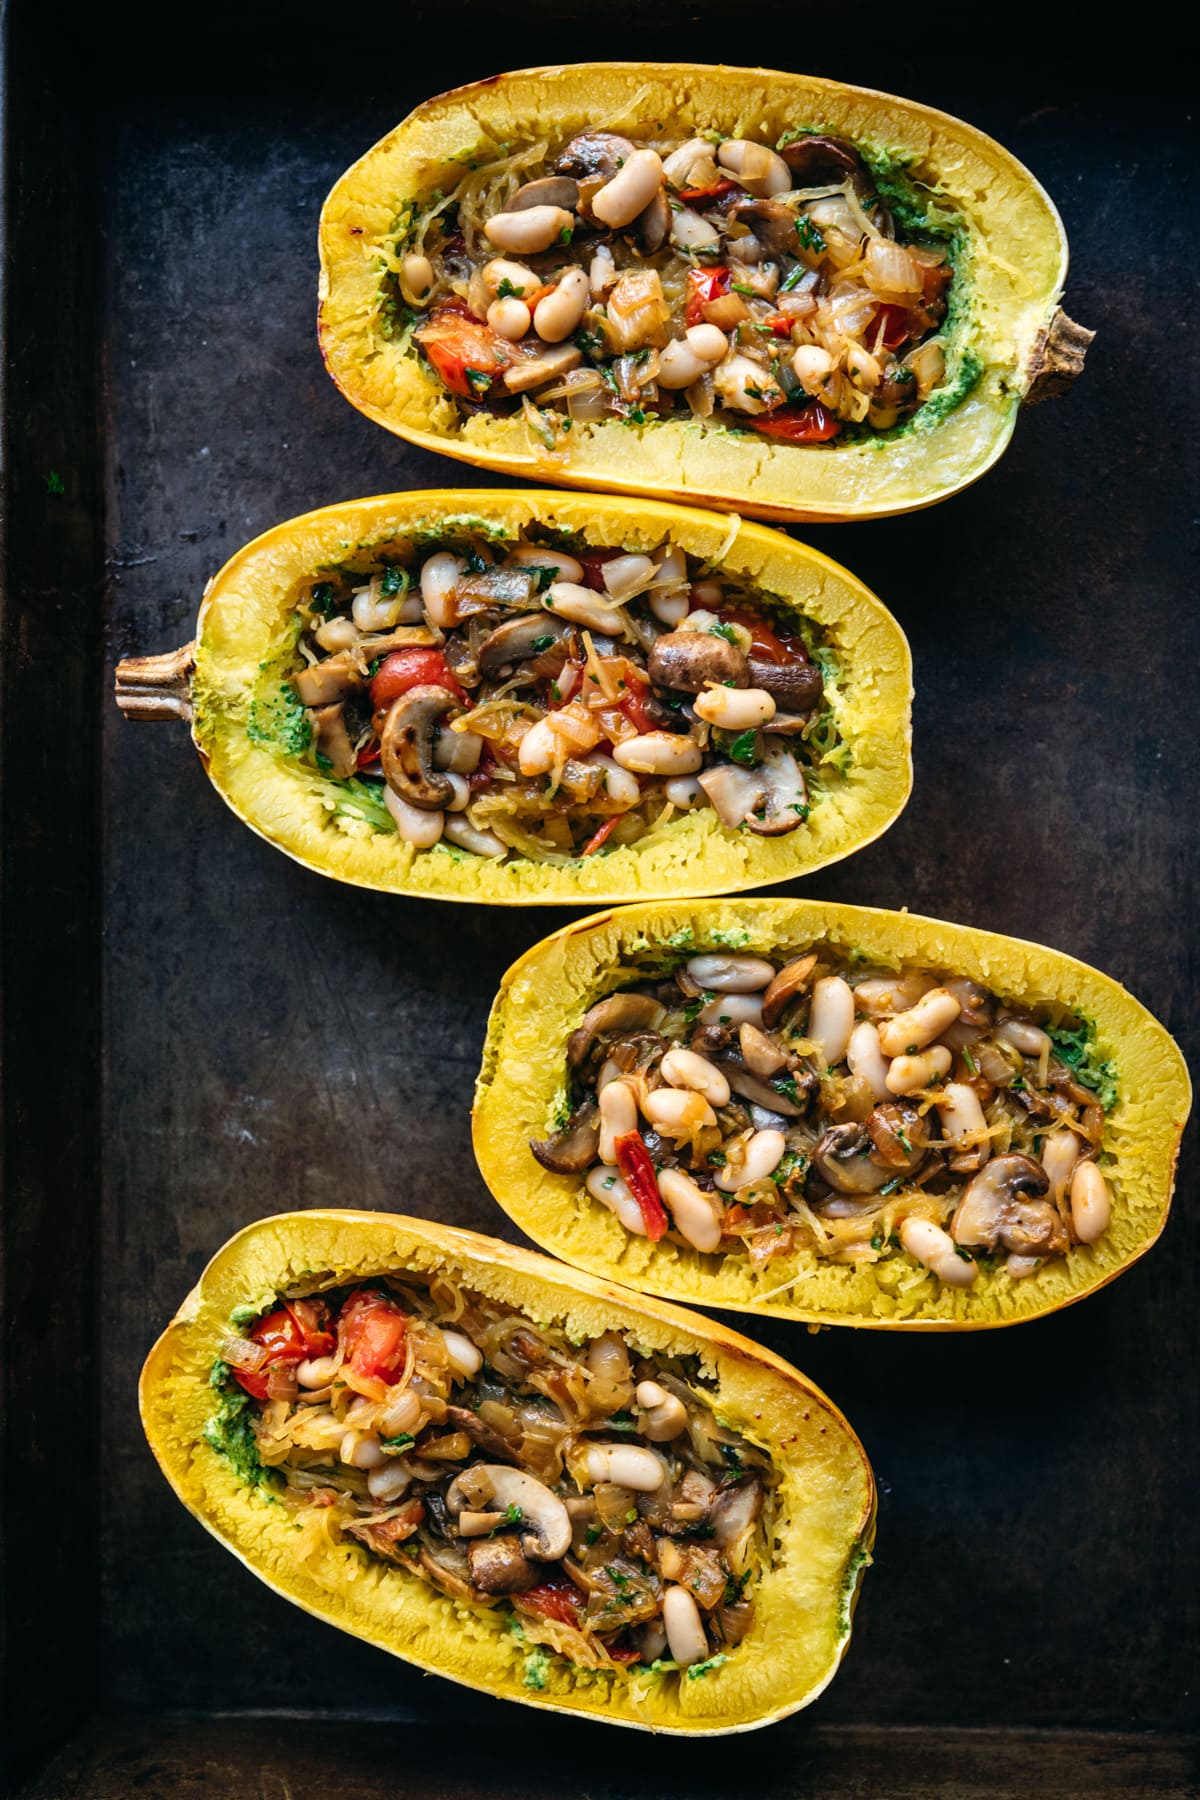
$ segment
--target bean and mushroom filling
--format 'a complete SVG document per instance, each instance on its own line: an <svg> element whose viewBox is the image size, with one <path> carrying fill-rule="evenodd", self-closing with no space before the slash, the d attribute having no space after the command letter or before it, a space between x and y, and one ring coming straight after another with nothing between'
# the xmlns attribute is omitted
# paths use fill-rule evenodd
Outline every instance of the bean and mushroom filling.
<svg viewBox="0 0 1200 1800"><path fill-rule="evenodd" d="M644 1356L615 1330L581 1344L444 1277L386 1276L352 1288L286 1298L221 1345L212 1380L223 1398L205 1436L250 1480L266 1480L302 1530L336 1542L346 1538L458 1601L512 1609L522 1637L588 1669L664 1663L695 1671L741 1642L754 1618L754 1585L766 1555L776 1477L768 1457L718 1421L681 1361Z"/></svg>
<svg viewBox="0 0 1200 1800"><path fill-rule="evenodd" d="M1084 1020L1044 1019L961 976L925 969L882 970L822 942L791 958L705 952L680 963L673 974L620 989L593 1005L569 1040L570 1114L558 1133L530 1147L538 1162L556 1173L584 1175L586 1191L635 1235L671 1240L708 1254L747 1256L755 1269L799 1250L842 1265L909 1257L950 1287L970 1287L985 1266L1023 1277L1105 1234L1113 1202L1101 1165L1105 1115L1117 1097L1115 1070L1096 1056L1093 1030Z"/></svg>
<svg viewBox="0 0 1200 1800"><path fill-rule="evenodd" d="M835 724L838 659L812 622L666 543L652 553L557 547L522 538L499 545L482 535L374 551L311 581L297 600L298 639L283 690L250 710L249 734L345 786L345 810L363 830L393 831L420 852L445 844L477 855L562 863L634 843L680 814L710 808L723 826L769 837L793 832L807 819L810 801L842 780L848 753Z"/></svg>
<svg viewBox="0 0 1200 1800"><path fill-rule="evenodd" d="M595 128L560 144L542 141L510 155L472 160L470 171L422 210L414 202L400 211L395 255L383 283L383 320L392 330L400 317L459 412L521 413L546 448L568 450L570 428L617 418L639 425L673 417L755 430L784 443L827 443L842 434L885 431L905 421L944 383L953 232L928 193L907 179L889 181L885 158L874 172L860 149L846 139L803 131L786 131L774 145L748 138L628 136Z"/></svg>

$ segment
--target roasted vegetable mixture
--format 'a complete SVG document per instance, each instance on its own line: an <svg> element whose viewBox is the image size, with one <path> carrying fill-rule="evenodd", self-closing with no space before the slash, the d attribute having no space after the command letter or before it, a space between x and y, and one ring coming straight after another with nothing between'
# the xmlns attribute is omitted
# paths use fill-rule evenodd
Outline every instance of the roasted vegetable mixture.
<svg viewBox="0 0 1200 1800"><path fill-rule="evenodd" d="M784 443L826 443L845 431L886 431L910 417L946 378L945 339L954 234L889 192L860 149L845 139L803 131L786 131L775 145L712 133L682 140L593 129L557 146L548 141L475 162L450 190L400 212L394 266L386 270L380 297L386 324L407 329L459 411L521 412L547 449L566 448L571 428L615 418L639 425L672 416L755 430Z"/></svg>
<svg viewBox="0 0 1200 1800"><path fill-rule="evenodd" d="M847 752L835 724L838 666L835 651L802 616L665 543L654 554L558 547L521 539L498 545L481 535L375 550L314 578L297 601L297 639L285 682L256 699L247 723L251 737L342 784L341 806L364 829L393 831L421 852L442 844L475 854L563 863L637 841L681 813L711 807L725 827L776 837L803 825L812 799L842 780Z"/></svg>
<svg viewBox="0 0 1200 1800"><path fill-rule="evenodd" d="M560 1174L583 1174L587 1191L633 1234L675 1240L707 1254L746 1255L756 1268L800 1249L841 1264L908 1256L953 1287L970 1286L983 1266L1001 1264L1016 1278L1101 1237L1111 1223L1112 1197L1101 1164L1105 1114L1117 1097L1115 1070L1099 1059L1085 1021L1043 1020L961 976L919 968L885 971L823 943L792 957L707 953L680 960L674 973L616 991L592 1006L569 1041L570 1115L556 1135L530 1146L540 1164Z"/></svg>
<svg viewBox="0 0 1200 1800"><path fill-rule="evenodd" d="M267 1481L304 1533L356 1541L375 1556L461 1602L510 1609L521 1640L589 1669L638 1664L696 1674L739 1643L749 1628L773 1510L774 1472L766 1456L715 1418L684 1363L644 1357L616 1330L579 1344L444 1277L389 1276L349 1289L285 1298L219 1347L212 1381L221 1396L206 1435L248 1481Z"/></svg>

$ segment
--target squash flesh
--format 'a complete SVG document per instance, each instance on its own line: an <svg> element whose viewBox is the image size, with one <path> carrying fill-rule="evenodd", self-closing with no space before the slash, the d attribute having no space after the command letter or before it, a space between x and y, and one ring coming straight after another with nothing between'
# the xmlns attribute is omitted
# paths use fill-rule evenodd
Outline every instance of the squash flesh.
<svg viewBox="0 0 1200 1800"><path fill-rule="evenodd" d="M149 1444L183 1503L263 1581L308 1611L420 1666L506 1698L649 1729L695 1733L733 1731L764 1724L810 1702L832 1677L847 1644L858 1580L873 1537L874 1485L863 1448L835 1407L789 1365L712 1322L651 1302L487 1238L393 1215L313 1211L269 1219L247 1228L220 1250L146 1361L139 1394ZM266 1307L282 1289L359 1280L398 1266L425 1272L446 1269L498 1301L562 1325L574 1336L594 1336L613 1326L651 1353L694 1355L717 1381L712 1404L732 1426L770 1451L780 1471L778 1536L782 1550L756 1586L756 1624L734 1653L699 1679L626 1676L579 1670L551 1656L541 1689L526 1685L525 1652L502 1616L455 1604L416 1577L409 1579L353 1544L317 1543L301 1562L295 1554L297 1534L285 1510L238 1482L223 1457L202 1438L214 1401L209 1370L235 1306Z"/></svg>
<svg viewBox="0 0 1200 1800"><path fill-rule="evenodd" d="M214 580L202 607L198 627L194 735L215 784L233 810L264 837L311 868L356 885L447 899L530 905L720 891L779 881L838 859L876 838L901 811L911 787L911 661L901 628L869 590L833 561L772 531L692 509L550 493L455 490L383 497L326 508L277 527L238 553ZM675 820L634 845L561 868L518 859L498 865L461 851L415 852L392 834L349 834L337 825L326 803L329 788L249 741L245 725L263 666L290 655L289 629L298 588L325 564L343 559L358 546L452 526L454 519L509 536L534 523L583 538L593 546L655 550L667 539L796 604L824 629L845 670L838 726L851 754L848 774L795 832L775 840L724 831L708 808Z"/></svg>
<svg viewBox="0 0 1200 1800"><path fill-rule="evenodd" d="M574 924L537 945L508 972L493 1008L474 1108L474 1142L481 1173L508 1215L544 1248L577 1266L679 1301L815 1322L904 1329L968 1329L1003 1325L1052 1312L1108 1282L1152 1246L1166 1221L1180 1136L1190 1105L1191 1089L1180 1052L1161 1025L1117 981L1046 947L913 915L825 903L766 899L628 908ZM783 946L798 952L817 939L864 950L881 963L907 963L964 974L1010 999L1037 1005L1055 1001L1096 1021L1101 1054L1117 1061L1120 1096L1106 1123L1104 1146L1116 1159L1105 1171L1117 1190L1112 1225L1095 1246L1078 1246L1022 1280L985 1268L972 1289L950 1289L899 1257L879 1265L839 1266L802 1251L777 1256L757 1275L743 1257L706 1258L665 1241L655 1246L630 1234L571 1177L553 1175L533 1162L527 1142L543 1135L564 1081L566 1039L593 998L635 979L637 954L687 932L687 954L723 947L765 953Z"/></svg>
<svg viewBox="0 0 1200 1800"><path fill-rule="evenodd" d="M413 441L494 470L596 489L664 495L775 519L816 521L885 516L931 504L981 476L1006 448L1039 338L1049 325L1066 275L1066 243L1058 213L1032 176L1007 152L973 127L910 101L801 75L697 65L603 64L577 69L523 70L429 100L348 170L328 196L321 218L320 338L330 374L359 411ZM411 347L383 338L378 331L379 283L399 202L446 186L462 173L462 153L488 144L562 140L624 112L630 130L640 117L665 121L681 138L714 125L770 142L793 126L827 131L910 162L912 173L963 214L969 238L970 348L983 364L982 380L941 422L912 426L891 441L786 447L750 434L702 433L684 422L639 427L613 422L574 431L567 460L552 458L531 439L522 421L479 414L465 422Z"/></svg>

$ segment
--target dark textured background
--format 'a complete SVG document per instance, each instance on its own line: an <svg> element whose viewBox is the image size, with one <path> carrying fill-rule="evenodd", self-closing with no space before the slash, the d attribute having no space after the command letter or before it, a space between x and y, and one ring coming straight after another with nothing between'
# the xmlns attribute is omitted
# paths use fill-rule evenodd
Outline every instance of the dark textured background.
<svg viewBox="0 0 1200 1800"><path fill-rule="evenodd" d="M344 1777L352 1794L580 1791L616 1796L716 1792L825 1793L1191 1793L1186 1734L1196 1723L1195 1180L1187 1162L1171 1227L1153 1256L1087 1304L1018 1331L921 1340L763 1325L759 1334L825 1386L860 1430L881 1481L879 1541L846 1667L818 1708L751 1740L693 1746L630 1739L515 1712L413 1671L309 1619L258 1585L179 1508L153 1465L136 1421L135 1376L145 1351L219 1242L260 1213L316 1205L390 1207L515 1236L473 1168L467 1116L487 1007L507 963L568 913L446 907L347 890L294 866L237 824L206 782L185 730L127 725L109 702L113 661L187 639L204 582L236 547L281 518L354 494L490 479L402 444L352 412L323 373L313 332L317 211L339 171L419 100L445 86L527 61L686 53L782 63L889 88L969 117L1023 158L1061 206L1073 250L1068 310L1100 333L1075 395L1027 415L997 471L943 508L892 522L806 534L872 584L909 632L916 664L916 793L882 842L796 891L935 914L1048 941L1122 978L1193 1051L1197 633L1184 533L1195 483L1180 447L1196 408L1179 331L1193 287L1180 108L1052 61L1029 70L881 51L824 58L760 33L735 57L713 5L646 32L628 0L608 9L602 41L586 8L534 9L535 46L478 6L412 9L354 55L303 7L282 17L216 4L195 20L117 6L99 20L11 1L7 11L4 804L7 1714L12 1780L91 1716L104 1720L48 1774L38 1794L326 1794ZM242 1710L368 1717L368 1730L208 1722Z"/></svg>

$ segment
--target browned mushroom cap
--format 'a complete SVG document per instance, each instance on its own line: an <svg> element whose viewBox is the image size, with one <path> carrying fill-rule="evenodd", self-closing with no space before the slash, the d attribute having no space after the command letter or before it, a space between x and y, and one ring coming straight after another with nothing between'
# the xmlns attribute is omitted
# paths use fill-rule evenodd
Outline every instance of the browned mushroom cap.
<svg viewBox="0 0 1200 1800"><path fill-rule="evenodd" d="M533 601L538 591L538 578L532 570L520 568L493 568L460 577L455 596L461 613L463 601L476 600L486 607L526 607Z"/></svg>
<svg viewBox="0 0 1200 1800"><path fill-rule="evenodd" d="M885 1167L890 1175L913 1175L925 1160L928 1152L929 1133L926 1121L916 1107L904 1101L891 1101L875 1106L864 1123L871 1141L873 1158Z"/></svg>
<svg viewBox="0 0 1200 1800"><path fill-rule="evenodd" d="M321 707L344 699L347 693L363 685L364 679L362 671L351 652L345 651L329 657L297 674L293 679L293 685L300 700L306 706Z"/></svg>
<svg viewBox="0 0 1200 1800"><path fill-rule="evenodd" d="M630 993L616 993L597 1003L586 1014L580 1026L568 1040L568 1061L574 1068L581 1064L598 1038L607 1034L643 1030L656 1030L665 1015L665 1009L653 996Z"/></svg>
<svg viewBox="0 0 1200 1800"><path fill-rule="evenodd" d="M504 384L509 393L522 392L545 381L562 376L578 366L582 360L582 353L578 347L570 342L549 346L534 338L526 338L513 347L519 358L505 371Z"/></svg>
<svg viewBox="0 0 1200 1800"><path fill-rule="evenodd" d="M1013 1153L992 1158L973 1178L963 1193L951 1224L951 1233L957 1243L994 1249L1005 1227L1014 1221L1020 1202L1039 1198L1048 1191L1049 1181L1045 1171L1039 1163L1024 1155Z"/></svg>
<svg viewBox="0 0 1200 1800"><path fill-rule="evenodd" d="M542 1166L554 1173L566 1174L583 1172L597 1160L599 1141L598 1110L592 1102L586 1101L573 1112L564 1129L546 1141L530 1141L530 1151Z"/></svg>
<svg viewBox="0 0 1200 1800"><path fill-rule="evenodd" d="M537 1578L515 1535L506 1534L493 1538L472 1539L468 1542L467 1551L472 1583L480 1592L491 1595L502 1595L520 1592L532 1586Z"/></svg>
<svg viewBox="0 0 1200 1800"><path fill-rule="evenodd" d="M330 773L337 779L345 779L354 774L356 767L356 755L346 727L344 701L314 709L313 716L318 751L330 762Z"/></svg>
<svg viewBox="0 0 1200 1800"><path fill-rule="evenodd" d="M646 207L634 222L632 229L639 241L644 253L650 255L656 253L666 241L671 227L672 219L671 207L664 190L660 187Z"/></svg>
<svg viewBox="0 0 1200 1800"><path fill-rule="evenodd" d="M543 612L519 616L507 621L490 634L479 647L476 660L481 673L494 674L519 662L538 657L556 647L564 652L570 635L570 626L552 615Z"/></svg>
<svg viewBox="0 0 1200 1800"><path fill-rule="evenodd" d="M830 1126L817 1141L812 1154L812 1168L835 1192L845 1195L863 1195L878 1192L891 1178L891 1172L871 1157L871 1140L865 1126L859 1122Z"/></svg>
<svg viewBox="0 0 1200 1800"><path fill-rule="evenodd" d="M787 1007L806 990L818 960L817 952L809 952L786 963L765 990L762 1002L762 1022L769 1028L773 1028Z"/></svg>
<svg viewBox="0 0 1200 1800"><path fill-rule="evenodd" d="M531 1475L506 1465L479 1463L455 1477L446 1491L446 1503L451 1514L457 1516L463 1509L507 1511L511 1506L520 1509L520 1546L526 1555L540 1561L557 1561L571 1546L571 1522L563 1501L547 1487Z"/></svg>
<svg viewBox="0 0 1200 1800"><path fill-rule="evenodd" d="M631 141L617 134L599 131L582 133L570 141L560 154L556 166L561 174L573 177L577 180L598 177L608 181L634 152L634 146Z"/></svg>
<svg viewBox="0 0 1200 1800"><path fill-rule="evenodd" d="M814 664L803 662L792 662L781 664L752 658L748 665L750 685L764 690L789 711L797 713L809 712L820 703L823 693L823 677L820 669Z"/></svg>
<svg viewBox="0 0 1200 1800"><path fill-rule="evenodd" d="M730 1488L719 1489L711 1504L708 1516L715 1542L724 1553L734 1573L738 1575L747 1564L755 1525L763 1505L763 1489L758 1477L751 1477Z"/></svg>
<svg viewBox="0 0 1200 1800"><path fill-rule="evenodd" d="M505 212L514 212L544 205L552 206L569 212L574 210L579 200L578 182L564 175L539 178L523 185L505 205Z"/></svg>
<svg viewBox="0 0 1200 1800"><path fill-rule="evenodd" d="M861 155L853 144L841 138L816 134L806 134L783 146L778 152L793 174L795 187L809 187L827 183L842 183L848 174L866 177L867 171Z"/></svg>
<svg viewBox="0 0 1200 1800"><path fill-rule="evenodd" d="M775 1075L788 1061L788 1054L781 1049L774 1039L749 1021L743 1021L740 1026L738 1036L742 1059L746 1067L752 1075L766 1079Z"/></svg>
<svg viewBox="0 0 1200 1800"><path fill-rule="evenodd" d="M1049 1201L1035 1200L1015 1205L1012 1216L1001 1228L999 1234L1000 1245L1012 1253L1031 1256L1065 1254L1069 1247L1069 1239L1065 1224L1056 1208Z"/></svg>
<svg viewBox="0 0 1200 1800"><path fill-rule="evenodd" d="M990 994L976 983L966 978L950 978L939 984L959 1000L961 1010L958 1019L943 1031L940 1040L950 1048L957 1049L974 1042L992 1028L995 1011L995 1004Z"/></svg>
<svg viewBox="0 0 1200 1800"><path fill-rule="evenodd" d="M758 772L766 782L766 794L761 804L750 812L746 822L750 830L759 835L783 835L797 828L807 816L808 797L804 776L792 752L780 748L762 759Z"/></svg>
<svg viewBox="0 0 1200 1800"><path fill-rule="evenodd" d="M798 1077L790 1075L779 1079L784 1083L782 1088L754 1075L741 1064L722 1059L717 1065L726 1077L732 1090L743 1098L776 1114L785 1117L802 1117L804 1108L799 1099L803 1085ZM797 1099L793 1100L787 1089L797 1093Z"/></svg>
<svg viewBox="0 0 1200 1800"><path fill-rule="evenodd" d="M771 199L748 199L738 201L730 207L730 217L747 225L769 255L796 254L799 248L796 211L778 201Z"/></svg>
<svg viewBox="0 0 1200 1800"><path fill-rule="evenodd" d="M448 689L424 684L412 688L396 700L386 714L380 734L381 764L387 785L401 798L422 810L441 810L453 795L453 787L448 777L434 769L432 759L434 728L446 712L459 707L459 701Z"/></svg>
<svg viewBox="0 0 1200 1800"><path fill-rule="evenodd" d="M740 648L715 632L679 630L662 634L655 641L648 658L648 671L652 685L700 694L708 682L745 688L749 679L749 664Z"/></svg>

